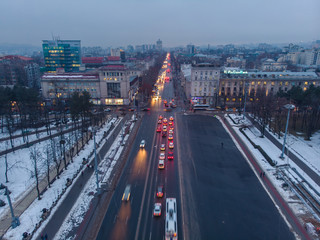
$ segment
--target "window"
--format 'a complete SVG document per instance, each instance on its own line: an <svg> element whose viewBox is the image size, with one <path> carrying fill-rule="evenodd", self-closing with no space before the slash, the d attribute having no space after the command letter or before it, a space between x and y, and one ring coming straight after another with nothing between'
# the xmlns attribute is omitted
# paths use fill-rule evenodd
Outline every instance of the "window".
<svg viewBox="0 0 320 240"><path fill-rule="evenodd" d="M107 83L107 97L112 98L120 98L121 96L120 87L120 83Z"/></svg>

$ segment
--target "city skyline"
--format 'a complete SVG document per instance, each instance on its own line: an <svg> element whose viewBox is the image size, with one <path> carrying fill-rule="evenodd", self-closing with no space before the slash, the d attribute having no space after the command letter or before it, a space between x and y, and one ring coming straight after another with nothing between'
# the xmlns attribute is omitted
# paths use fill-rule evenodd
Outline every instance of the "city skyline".
<svg viewBox="0 0 320 240"><path fill-rule="evenodd" d="M160 38L163 42L163 47L171 47L185 45L192 43L196 45L243 44L264 42L268 43L307 42L320 39L320 28L317 23L320 22L320 16L317 11L320 7L320 2L315 0L308 0L303 2L286 0L281 2L271 1L266 2L250 0L239 2L232 0L223 3L204 0L200 1L187 1L177 0L173 2L166 0L160 2L143 0L139 1L105 2L98 0L89 5L84 1L76 1L64 2L60 0L53 2L45 2L34 0L27 2L20 0L14 2L6 0L0 2L0 7L7 10L0 15L0 22L5 23L0 26L0 30L2 34L1 43L22 44L29 44L35 46L41 46L42 40L50 40L54 36L58 36L62 39L69 40L76 39L81 40L82 46L89 46L114 47L132 45L153 44Z"/></svg>

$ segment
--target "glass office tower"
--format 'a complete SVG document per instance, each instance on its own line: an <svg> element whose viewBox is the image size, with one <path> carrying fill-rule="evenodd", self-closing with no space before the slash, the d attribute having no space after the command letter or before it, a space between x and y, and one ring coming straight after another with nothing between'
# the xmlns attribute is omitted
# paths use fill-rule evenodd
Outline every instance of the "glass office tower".
<svg viewBox="0 0 320 240"><path fill-rule="evenodd" d="M63 68L67 72L75 72L79 71L79 69L81 62L81 44L80 40L43 40L43 51L46 70L48 72L55 73L57 68Z"/></svg>

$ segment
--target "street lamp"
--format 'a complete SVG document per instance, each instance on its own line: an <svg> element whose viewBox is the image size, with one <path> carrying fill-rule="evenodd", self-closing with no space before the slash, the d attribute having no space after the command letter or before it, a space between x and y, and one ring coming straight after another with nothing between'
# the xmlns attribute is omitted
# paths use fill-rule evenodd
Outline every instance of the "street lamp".
<svg viewBox="0 0 320 240"><path fill-rule="evenodd" d="M10 193L6 185L5 188L5 193L7 196L8 201L11 213L12 219L11 224L12 228L15 228L20 225L19 217L16 217L14 214L14 213L10 197L9 195Z"/></svg>
<svg viewBox="0 0 320 240"><path fill-rule="evenodd" d="M92 127L91 129L93 133L94 137L94 146L95 162L94 160L95 166L94 166L96 178L97 191L99 195L100 194L100 190L98 176L98 171L97 160L96 145L96 141L95 137L96 133L96 127Z"/></svg>
<svg viewBox="0 0 320 240"><path fill-rule="evenodd" d="M284 159L284 153L286 141L287 131L289 122L290 110L294 109L295 107L295 106L291 104L287 104L283 107L289 110L288 111L286 126L285 131L284 140L282 148L282 152L280 158L283 159Z"/></svg>

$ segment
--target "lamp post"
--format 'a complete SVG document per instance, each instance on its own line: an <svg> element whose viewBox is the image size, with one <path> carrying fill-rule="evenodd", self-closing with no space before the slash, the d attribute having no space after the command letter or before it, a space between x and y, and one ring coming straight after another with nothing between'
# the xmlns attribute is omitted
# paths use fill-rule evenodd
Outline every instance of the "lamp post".
<svg viewBox="0 0 320 240"><path fill-rule="evenodd" d="M98 171L97 160L96 145L96 141L95 137L96 133L96 128L94 127L92 127L92 131L94 136L94 148L95 162L94 160L95 165L94 167L96 178L96 182L97 190L98 194L100 194L100 190L98 176Z"/></svg>
<svg viewBox="0 0 320 240"><path fill-rule="evenodd" d="M6 185L5 188L6 188L5 190L7 197L11 213L12 219L11 223L11 227L14 228L20 225L19 217L16 217L14 214L12 205L11 200L9 195L9 191Z"/></svg>
<svg viewBox="0 0 320 240"><path fill-rule="evenodd" d="M290 104L286 104L284 107L289 110L288 111L286 126L285 131L284 140L282 148L282 152L280 158L283 159L284 159L284 153L286 141L287 131L289 122L290 110L294 109L295 107L294 105Z"/></svg>

